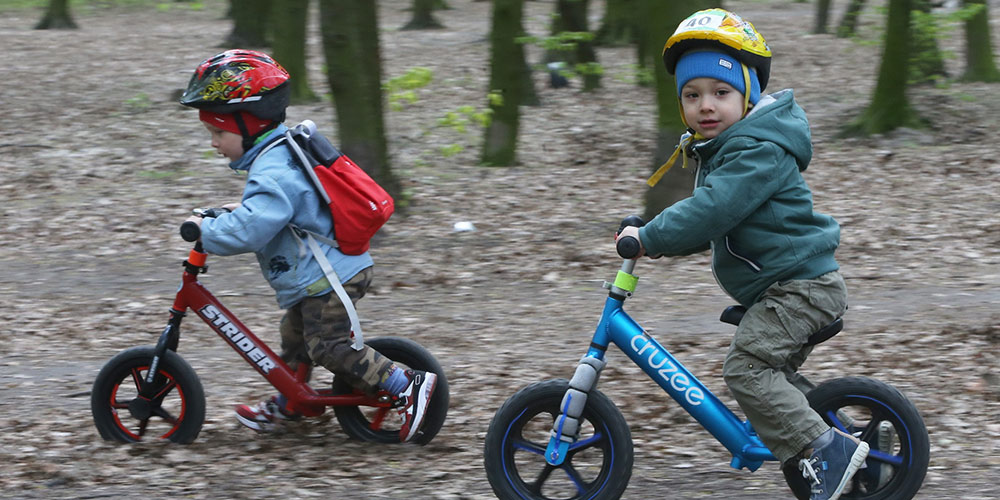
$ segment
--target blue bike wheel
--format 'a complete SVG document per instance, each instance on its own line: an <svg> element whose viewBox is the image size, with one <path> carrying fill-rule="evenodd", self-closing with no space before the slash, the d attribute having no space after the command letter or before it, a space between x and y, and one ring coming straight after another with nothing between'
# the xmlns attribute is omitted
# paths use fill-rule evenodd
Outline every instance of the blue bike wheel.
<svg viewBox="0 0 1000 500"><path fill-rule="evenodd" d="M829 424L868 442L871 450L865 466L854 476L851 491L841 498L863 500L911 500L921 487L929 462L929 438L924 422L914 405L900 392L888 384L866 377L846 377L825 382L807 394L811 406ZM785 469L786 480L798 498L808 498L808 486L793 466Z"/></svg>
<svg viewBox="0 0 1000 500"><path fill-rule="evenodd" d="M597 390L590 392L583 414L579 439L570 449L563 464L557 467L548 464L544 457L553 423L559 414L559 406L568 387L568 380L561 379L535 383L524 388L509 398L494 416L487 432L484 454L487 476L495 494L501 499L575 500L592 499L618 499L627 487L633 465L633 446L629 429L623 416L611 400Z"/></svg>

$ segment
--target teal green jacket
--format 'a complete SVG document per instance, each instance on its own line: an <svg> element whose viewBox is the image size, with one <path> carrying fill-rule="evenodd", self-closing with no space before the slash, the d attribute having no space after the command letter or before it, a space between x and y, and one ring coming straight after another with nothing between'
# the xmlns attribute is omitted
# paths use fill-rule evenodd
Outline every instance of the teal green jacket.
<svg viewBox="0 0 1000 500"><path fill-rule="evenodd" d="M802 176L812 156L809 125L804 112L795 101L791 90L785 90L763 98L749 114L714 139L699 143L689 149L699 165L693 194L664 210L638 232L647 255L688 255L711 248L713 272L720 286L740 304L750 307L767 287L778 281L814 278L839 268L833 255L839 243L839 224L832 217L814 212L811 192Z"/></svg>

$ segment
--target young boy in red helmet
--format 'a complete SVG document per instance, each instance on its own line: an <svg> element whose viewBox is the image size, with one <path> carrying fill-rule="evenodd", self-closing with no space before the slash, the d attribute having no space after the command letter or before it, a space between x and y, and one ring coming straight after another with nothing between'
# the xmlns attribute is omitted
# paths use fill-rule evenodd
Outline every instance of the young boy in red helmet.
<svg viewBox="0 0 1000 500"><path fill-rule="evenodd" d="M282 359L295 369L299 363L319 364L366 392L381 389L393 395L401 420L400 441L412 440L420 428L437 380L435 373L401 369L369 346L352 347L351 327L346 308L332 291L331 284L311 253L302 251L301 241L290 225L333 239L331 214L315 192L312 184L287 147L267 147L288 129L282 124L289 101L289 74L267 54L248 50L229 50L201 62L192 77L179 103L199 109L200 119L210 134L213 148L231 161L230 168L248 173L241 203L223 207L231 211L216 218L189 218L201 226L201 240L206 252L221 255L254 252L281 308L287 309L280 323ZM348 255L329 245L324 252L352 302L357 302L368 290L373 274L370 254ZM296 416L280 393L255 406L239 405L236 410L238 421L259 432L273 431L282 421Z"/></svg>
<svg viewBox="0 0 1000 500"><path fill-rule="evenodd" d="M847 307L847 291L834 254L839 242L839 225L833 218L814 212L810 190L802 176L812 156L808 121L789 90L762 96L768 78L771 54L762 36L747 22L722 8L696 12L682 22L665 44L663 58L669 72L675 74L682 118L689 129L676 153L699 163L693 195L667 208L642 228L628 227L619 235L638 238L644 254L676 256L712 249L713 270L721 287L747 309L735 334L723 368L724 380L763 442L783 464L799 468L810 485L810 500L833 500L848 491L853 476L864 464L870 445L830 426L810 407L804 393L814 386L797 371L813 348L806 345L810 335L842 315ZM649 181L655 184L664 168Z"/></svg>

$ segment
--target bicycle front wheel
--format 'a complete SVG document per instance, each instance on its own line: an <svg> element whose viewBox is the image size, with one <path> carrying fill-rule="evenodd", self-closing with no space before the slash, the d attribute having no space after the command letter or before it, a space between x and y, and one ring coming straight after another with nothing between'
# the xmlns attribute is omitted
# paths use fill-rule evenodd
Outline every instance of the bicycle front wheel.
<svg viewBox="0 0 1000 500"><path fill-rule="evenodd" d="M168 350L160 360L151 384L146 380L154 353L154 347L136 347L122 351L106 363L95 380L91 395L92 414L98 431L105 440L123 442L136 442L151 438L187 444L195 440L201 429L205 415L206 404L202 385L191 366L174 352ZM142 395L144 390L148 397Z"/></svg>
<svg viewBox="0 0 1000 500"><path fill-rule="evenodd" d="M595 389L590 392L581 419L579 439L570 447L564 463L557 467L548 464L544 457L553 423L560 413L560 404L570 384L565 378L532 384L522 389L504 403L492 419L487 433L484 452L487 477L496 495L501 499L618 499L627 487L633 465L633 446L629 429L623 416L610 399Z"/></svg>

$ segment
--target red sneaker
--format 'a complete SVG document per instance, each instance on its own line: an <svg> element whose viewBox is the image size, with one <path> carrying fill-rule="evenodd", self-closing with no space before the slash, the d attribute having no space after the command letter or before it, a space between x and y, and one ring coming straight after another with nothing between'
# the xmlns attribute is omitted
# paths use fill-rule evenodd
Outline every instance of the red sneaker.
<svg viewBox="0 0 1000 500"><path fill-rule="evenodd" d="M435 388L437 378L436 374L423 371L408 370L404 373L411 380L406 389L398 395L395 405L402 420L400 432L400 440L405 443L414 437L422 425L426 410Z"/></svg>
<svg viewBox="0 0 1000 500"><path fill-rule="evenodd" d="M286 414L279 404L277 396L273 396L253 407L246 405L238 405L235 410L238 421L243 425L258 432L272 432L285 420L293 420L298 418L298 415L290 414Z"/></svg>

